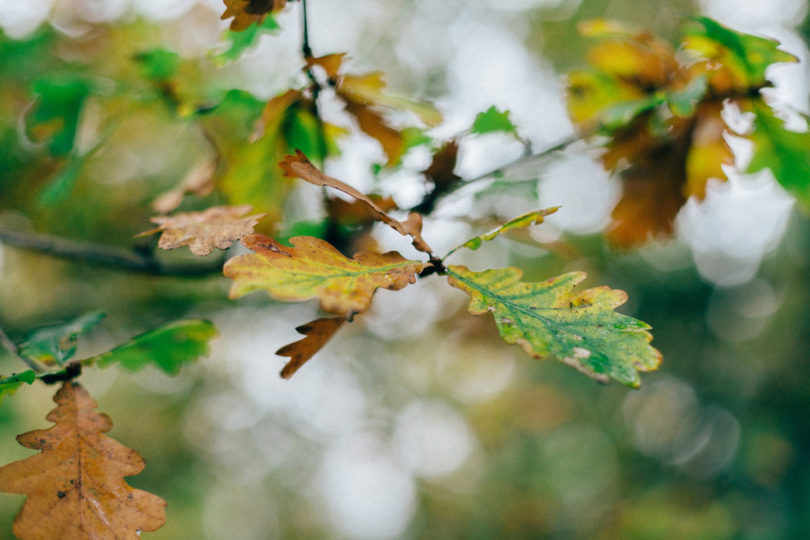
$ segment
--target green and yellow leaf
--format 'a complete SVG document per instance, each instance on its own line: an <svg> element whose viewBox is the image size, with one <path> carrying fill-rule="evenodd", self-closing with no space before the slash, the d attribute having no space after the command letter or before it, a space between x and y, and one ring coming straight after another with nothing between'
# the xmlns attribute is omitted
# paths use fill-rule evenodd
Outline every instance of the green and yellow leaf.
<svg viewBox="0 0 810 540"><path fill-rule="evenodd" d="M557 211L561 207L549 207L549 208L527 212L510 220L489 232L472 238L452 249L445 257L446 258L459 249L464 248L476 250L486 241L492 240L501 234L512 230L525 228L535 224L538 225L544 222L545 217Z"/></svg>
<svg viewBox="0 0 810 540"><path fill-rule="evenodd" d="M358 253L350 260L325 241L312 237L294 237L290 239L292 247L283 246L271 238L260 235L249 235L241 242L255 253L235 257L226 263L224 269L225 276L234 280L230 293L230 298L237 298L252 291L265 290L276 300L291 302L303 301L317 298L325 311L350 318L354 315L366 311L370 305L373 294L377 288L397 290L415 282L416 274L425 267L426 263L408 260L395 252L382 254Z"/></svg>
<svg viewBox="0 0 810 540"><path fill-rule="evenodd" d="M521 283L522 272L515 267L475 272L463 266L450 266L447 270L450 284L472 296L468 311L474 315L482 315L491 311L504 342L518 344L530 355L538 359L552 357L579 370L598 381L605 382L610 378L632 387L640 386L639 372L656 370L662 355L650 345L651 337L648 324L612 310L626 301L626 293L603 286L574 292L574 287L586 277L584 273L572 272L537 283Z"/></svg>

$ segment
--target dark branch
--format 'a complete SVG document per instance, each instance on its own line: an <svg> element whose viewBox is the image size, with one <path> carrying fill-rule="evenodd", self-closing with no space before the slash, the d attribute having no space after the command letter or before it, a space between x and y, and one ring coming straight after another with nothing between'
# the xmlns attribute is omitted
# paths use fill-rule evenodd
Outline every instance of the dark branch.
<svg viewBox="0 0 810 540"><path fill-rule="evenodd" d="M139 253L132 250L35 233L18 231L0 227L0 242L18 248L115 270L159 276L177 276L188 277L205 276L220 273L224 261L220 259L196 264L165 264L148 253Z"/></svg>
<svg viewBox="0 0 810 540"><path fill-rule="evenodd" d="M36 372L42 371L42 368L32 359L20 354L19 349L14 341L9 338L9 337L1 327L0 330L0 343L14 356L20 360Z"/></svg>

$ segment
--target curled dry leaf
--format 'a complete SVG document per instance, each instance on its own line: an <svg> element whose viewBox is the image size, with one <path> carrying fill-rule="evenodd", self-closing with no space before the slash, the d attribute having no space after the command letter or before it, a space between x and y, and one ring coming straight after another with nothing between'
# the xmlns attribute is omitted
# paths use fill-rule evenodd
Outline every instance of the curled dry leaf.
<svg viewBox="0 0 810 540"><path fill-rule="evenodd" d="M421 236L422 218L418 213L411 213L405 222L401 222L387 215L383 209L373 200L368 196L339 180L325 174L315 167L300 150L296 150L296 155L288 155L279 163L286 175L290 177L298 177L317 186L330 187L343 192L366 204L378 220L386 224L404 236L412 236L413 245L418 250L429 254L433 253L430 247Z"/></svg>
<svg viewBox="0 0 810 540"><path fill-rule="evenodd" d="M292 377L300 367L319 351L333 336L347 319L338 316L337 318L320 318L295 328L299 333L305 336L303 339L289 344L279 349L276 354L280 356L286 356L290 358L280 373L281 377L286 379Z"/></svg>
<svg viewBox="0 0 810 540"><path fill-rule="evenodd" d="M232 206L224 206L213 207L201 212L193 212L183 213L172 216L159 216L151 218L152 223L160 224L157 228L141 233L137 236L143 236L163 231L157 246L168 250L188 245L194 255L202 256L210 254L214 248L225 249L231 246L233 242L253 232L254 228L258 222L265 214L242 217L253 209L250 205Z"/></svg>
<svg viewBox="0 0 810 540"><path fill-rule="evenodd" d="M314 66L318 66L323 69L330 80L336 79L341 69L346 53L336 53L318 57L309 57L305 58L308 69Z"/></svg>
<svg viewBox="0 0 810 540"><path fill-rule="evenodd" d="M229 27L231 31L241 31L245 30L252 24L261 24L267 15L280 11L286 7L287 0L223 0L226 8L221 17L222 21L231 17L234 18Z"/></svg>
<svg viewBox="0 0 810 540"><path fill-rule="evenodd" d="M144 462L139 453L102 434L113 428L109 416L94 411L97 405L83 388L72 382L65 382L54 397L57 407L48 414L47 419L55 424L50 429L30 431L17 437L19 444L41 452L0 468L0 491L27 495L27 500L14 522L13 532L19 539L97 538L138 539L140 531L154 531L165 523L165 501L153 494L130 487L123 477L136 475L144 469Z"/></svg>
<svg viewBox="0 0 810 540"><path fill-rule="evenodd" d="M264 289L274 298L283 301L302 301L318 298L325 311L350 318L367 310L370 305L373 294L377 288L397 290L415 282L416 274L426 267L426 263L408 260L395 252L382 254L358 253L350 260L328 243L316 237L293 237L290 241L294 247L283 246L271 238L261 235L251 235L243 238L242 243L255 253L233 257L224 265L224 275L234 280L229 294L232 299L253 291Z"/></svg>

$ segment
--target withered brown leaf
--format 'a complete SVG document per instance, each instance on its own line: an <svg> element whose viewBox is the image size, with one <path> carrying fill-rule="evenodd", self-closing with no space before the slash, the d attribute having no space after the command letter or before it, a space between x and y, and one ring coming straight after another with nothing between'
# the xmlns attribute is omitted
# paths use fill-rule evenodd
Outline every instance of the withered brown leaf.
<svg viewBox="0 0 810 540"><path fill-rule="evenodd" d="M430 247L421 236L422 220L421 215L415 212L410 214L407 220L402 222L391 217L373 200L363 193L339 180L325 174L314 166L300 150L296 150L296 155L288 155L279 163L288 177L298 177L317 186L330 187L343 192L366 204L378 220L386 224L404 236L412 236L413 245L418 250L429 254L433 253Z"/></svg>
<svg viewBox="0 0 810 540"><path fill-rule="evenodd" d="M202 256L210 254L214 248L227 249L235 241L247 235L252 233L257 223L266 214L260 214L242 217L253 209L249 204L239 206L223 206L213 207L201 212L180 213L173 216L158 216L151 218L152 223L160 224L157 228L141 233L137 236L143 236L163 231L157 246L168 250L188 245L194 255Z"/></svg>
<svg viewBox="0 0 810 540"><path fill-rule="evenodd" d="M14 522L13 531L19 539L96 538L138 539L140 531L154 531L165 523L164 500L148 492L133 488L124 481L124 477L139 474L144 468L143 459L137 452L104 435L112 428L112 421L107 415L93 411L98 406L85 390L75 382L64 383L54 397L57 407L48 414L47 419L56 424L48 429L31 431L17 437L19 444L41 452L0 468L0 491L27 495L27 500Z"/></svg>
<svg viewBox="0 0 810 540"><path fill-rule="evenodd" d="M278 356L286 356L290 358L283 368L280 374L282 378L288 379L294 375L300 367L319 351L333 336L347 319L340 317L334 318L320 318L299 326L295 330L306 337L298 341L288 344L276 351Z"/></svg>
<svg viewBox="0 0 810 540"><path fill-rule="evenodd" d="M184 196L191 193L201 196L205 196L211 193L215 187L214 176L218 164L216 159L202 161L190 170L177 186L159 195L152 203L152 209L156 212L162 214L166 214L176 209L181 203Z"/></svg>

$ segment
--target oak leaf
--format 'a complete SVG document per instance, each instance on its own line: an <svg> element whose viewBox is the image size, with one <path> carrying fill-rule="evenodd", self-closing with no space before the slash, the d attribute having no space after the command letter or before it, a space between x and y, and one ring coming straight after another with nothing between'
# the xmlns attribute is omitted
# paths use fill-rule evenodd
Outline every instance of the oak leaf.
<svg viewBox="0 0 810 540"><path fill-rule="evenodd" d="M188 319L171 322L136 336L125 343L101 354L82 360L82 365L98 364L101 368L114 364L119 364L130 370L135 371L151 363L170 375L176 375L183 365L209 353L208 341L217 335L216 329L210 321L199 319Z"/></svg>
<svg viewBox="0 0 810 540"><path fill-rule="evenodd" d="M221 17L222 21L231 17L235 18L230 23L230 30L236 32L245 30L252 24L261 24L267 15L275 13L280 11L286 7L287 0L223 0L226 8Z"/></svg>
<svg viewBox="0 0 810 540"><path fill-rule="evenodd" d="M19 539L92 538L138 539L141 531L154 531L165 523L165 501L153 494L130 487L123 477L139 474L145 466L139 453L102 434L113 428L109 416L94 411L97 405L85 390L75 383L66 381L54 397L57 407L48 414L47 419L55 424L50 429L30 431L17 437L18 443L41 453L0 467L0 491L27 495L27 500L14 522L13 532Z"/></svg>
<svg viewBox="0 0 810 540"><path fill-rule="evenodd" d="M168 250L188 246L194 255L202 256L210 254L214 248L227 249L237 240L253 232L255 226L265 214L245 216L252 208L249 204L239 206L221 206L213 207L201 212L190 212L177 214L173 216L157 216L150 219L160 227L138 234L140 237L162 231L157 247Z"/></svg>
<svg viewBox="0 0 810 540"><path fill-rule="evenodd" d="M574 287L586 277L583 272L572 272L537 283L526 283L521 281L522 272L516 267L474 272L463 266L450 266L447 270L450 284L471 295L469 310L473 315L482 315L491 311L504 342L518 344L530 355L538 359L553 357L601 382L607 382L610 377L633 388L640 385L639 372L654 370L660 364L661 354L649 344L652 338L648 324L612 310L626 301L627 296L624 292L603 286L575 292Z"/></svg>
<svg viewBox="0 0 810 540"><path fill-rule="evenodd" d="M286 379L292 377L300 367L319 351L333 336L346 321L346 318L339 317L335 318L320 318L299 326L295 330L306 337L298 341L288 344L276 351L277 355L291 358L285 365L280 373L281 377Z"/></svg>
<svg viewBox="0 0 810 540"><path fill-rule="evenodd" d="M405 221L399 221L389 216L373 199L347 184L324 173L315 167L300 150L296 150L296 154L285 156L280 165L287 176L300 178L308 182L318 186L334 188L366 204L376 217L376 219L386 224L404 236L412 236L414 247L418 250L429 254L433 251L421 236L422 220L421 215L415 212L411 213Z"/></svg>
<svg viewBox="0 0 810 540"><path fill-rule="evenodd" d="M284 301L302 301L317 298L325 311L350 318L367 310L370 305L373 294L377 288L397 290L415 282L416 274L426 267L426 263L408 260L395 252L382 254L358 253L350 260L328 243L316 237L294 237L290 239L292 247L283 246L271 238L260 235L251 235L242 239L242 243L255 253L233 257L224 265L224 275L234 280L229 294L232 299L253 291L262 289L267 291L274 299Z"/></svg>

